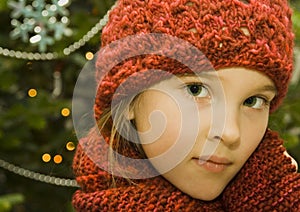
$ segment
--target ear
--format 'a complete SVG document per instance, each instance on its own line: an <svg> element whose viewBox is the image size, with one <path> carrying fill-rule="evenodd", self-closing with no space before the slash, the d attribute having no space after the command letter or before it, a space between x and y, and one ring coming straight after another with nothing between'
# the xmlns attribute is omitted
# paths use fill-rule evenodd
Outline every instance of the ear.
<svg viewBox="0 0 300 212"><path fill-rule="evenodd" d="M126 119L131 121L131 120L135 119L134 109L133 108L131 104L126 108L124 115Z"/></svg>

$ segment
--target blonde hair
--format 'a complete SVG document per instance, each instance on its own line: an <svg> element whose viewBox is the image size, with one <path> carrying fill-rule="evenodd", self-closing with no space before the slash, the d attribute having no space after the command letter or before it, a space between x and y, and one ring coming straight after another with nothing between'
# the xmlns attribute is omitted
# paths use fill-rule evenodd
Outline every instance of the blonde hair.
<svg viewBox="0 0 300 212"><path fill-rule="evenodd" d="M130 149L136 152L140 158L146 158L146 156L141 145L139 141L139 137L135 125L134 120L129 120L126 114L136 106L138 100L138 96L135 98L124 98L111 108L107 108L101 115L98 121L98 128L105 136L109 137L108 143L110 148L108 156L108 160L111 167L110 170L112 174L112 187L116 187L115 179L113 176L113 170L112 166L118 163L116 153L124 155L126 154L126 150ZM135 183L130 179L128 178L125 171L121 173L123 178L127 179L129 183Z"/></svg>

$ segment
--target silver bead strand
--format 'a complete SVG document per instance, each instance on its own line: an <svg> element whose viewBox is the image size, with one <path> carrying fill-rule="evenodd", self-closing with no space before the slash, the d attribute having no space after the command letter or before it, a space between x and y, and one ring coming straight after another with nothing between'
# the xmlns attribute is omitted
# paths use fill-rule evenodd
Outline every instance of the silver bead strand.
<svg viewBox="0 0 300 212"><path fill-rule="evenodd" d="M42 53L24 52L20 51L10 50L9 49L0 47L0 55L2 55L8 57L20 59L29 60L53 60L58 58L59 56L59 54L54 52L55 53Z"/></svg>
<svg viewBox="0 0 300 212"><path fill-rule="evenodd" d="M71 187L79 187L75 179L68 179L55 177L47 175L42 174L25 169L12 164L1 159L0 160L0 167L4 169L14 173L21 176L34 180L45 183L49 184L53 184L58 186Z"/></svg>
<svg viewBox="0 0 300 212"><path fill-rule="evenodd" d="M63 54L67 56L86 44L89 40L93 38L96 34L103 29L103 28L107 23L109 18L109 14L111 10L116 6L114 4L111 8L97 24L89 31L78 41L72 44L63 50Z"/></svg>

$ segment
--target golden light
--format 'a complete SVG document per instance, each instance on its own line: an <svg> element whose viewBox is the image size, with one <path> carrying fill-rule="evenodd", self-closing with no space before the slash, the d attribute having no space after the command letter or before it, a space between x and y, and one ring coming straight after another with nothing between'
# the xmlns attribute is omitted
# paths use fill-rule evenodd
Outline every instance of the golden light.
<svg viewBox="0 0 300 212"><path fill-rule="evenodd" d="M47 153L43 154L42 158L43 162L48 163L51 159L51 155Z"/></svg>
<svg viewBox="0 0 300 212"><path fill-rule="evenodd" d="M87 60L92 60L94 58L94 54L91 52L87 52L85 56Z"/></svg>
<svg viewBox="0 0 300 212"><path fill-rule="evenodd" d="M65 117L69 116L70 114L70 109L66 108L63 108L61 111L61 115Z"/></svg>
<svg viewBox="0 0 300 212"><path fill-rule="evenodd" d="M55 155L53 159L56 164L60 164L61 163L63 159L61 155Z"/></svg>
<svg viewBox="0 0 300 212"><path fill-rule="evenodd" d="M73 151L75 148L75 144L72 142L68 142L66 145L66 149L69 151Z"/></svg>
<svg viewBox="0 0 300 212"><path fill-rule="evenodd" d="M28 96L33 98L34 97L38 96L37 95L37 90L35 89L29 89L28 92Z"/></svg>

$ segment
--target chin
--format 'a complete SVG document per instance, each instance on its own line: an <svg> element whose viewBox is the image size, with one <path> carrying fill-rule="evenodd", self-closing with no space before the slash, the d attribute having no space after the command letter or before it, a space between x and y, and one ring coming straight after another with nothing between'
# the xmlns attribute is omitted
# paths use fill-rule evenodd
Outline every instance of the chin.
<svg viewBox="0 0 300 212"><path fill-rule="evenodd" d="M207 191L195 192L186 192L186 194L187 194L195 199L197 199L205 201L211 201L215 199L220 196L224 189L225 188L218 188L220 189L215 188L215 189Z"/></svg>
<svg viewBox="0 0 300 212"><path fill-rule="evenodd" d="M189 195L192 197L196 199L202 200L205 201L212 201L218 197L222 192L220 192L216 194L212 194L196 195Z"/></svg>

